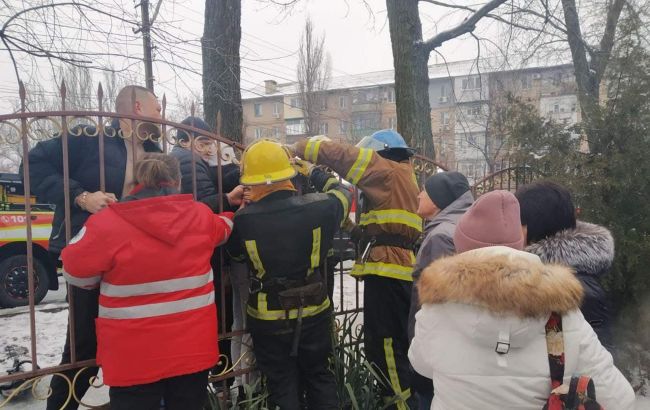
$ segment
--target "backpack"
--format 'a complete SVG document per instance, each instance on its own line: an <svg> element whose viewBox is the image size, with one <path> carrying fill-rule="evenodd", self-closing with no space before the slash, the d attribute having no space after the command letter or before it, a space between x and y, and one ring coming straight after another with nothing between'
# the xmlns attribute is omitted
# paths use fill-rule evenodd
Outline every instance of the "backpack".
<svg viewBox="0 0 650 410"><path fill-rule="evenodd" d="M596 401L595 388L593 381L590 377L582 375L572 377L569 386L563 384L565 365L564 340L562 330L562 318L558 313L553 312L550 317L545 326L548 357L550 368L552 392L542 410L606 410Z"/></svg>

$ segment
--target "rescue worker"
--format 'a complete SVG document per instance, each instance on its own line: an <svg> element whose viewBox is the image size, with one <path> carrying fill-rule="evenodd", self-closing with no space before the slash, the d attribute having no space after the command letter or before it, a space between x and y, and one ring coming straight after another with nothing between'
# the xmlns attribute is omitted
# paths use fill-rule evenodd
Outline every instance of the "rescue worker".
<svg viewBox="0 0 650 410"><path fill-rule="evenodd" d="M237 240L251 267L251 286L247 310L247 321L253 340L253 348L259 370L266 376L269 393L270 408L277 406L283 410L299 410L302 397L306 396L307 409L340 409L335 377L329 365L332 354L333 319L331 303L324 285L324 265L336 231L348 214L351 194L335 177L303 161L291 164L289 151L276 141L264 139L251 144L242 155L241 183L248 188L249 203L235 214L236 228L229 246ZM319 192L299 196L290 180L297 174L297 168Z"/></svg>
<svg viewBox="0 0 650 410"><path fill-rule="evenodd" d="M422 231L422 220L416 213L418 205L417 198L419 191L410 158L415 151L408 147L401 135L392 130L383 130L363 138L356 146L340 143L313 140L301 141L289 147L296 155L309 161L329 167L362 190L359 227L361 234L358 259L353 268L352 275L364 279L364 344L367 359L380 369L386 379L383 394L386 400L394 400L394 396L398 396L396 404L391 407L396 409L416 408L416 401L410 390L410 382L407 327L412 283L412 274L415 258L413 247Z"/></svg>
<svg viewBox="0 0 650 410"><path fill-rule="evenodd" d="M206 205L193 201L192 195L178 195L181 179L178 160L165 154L147 154L136 163L135 180L138 185L120 203L112 204L99 213L90 217L85 225L62 252L64 276L71 285L83 288L99 287L99 311L97 320L97 364L102 367L104 383L110 386L110 409L159 409L163 398L167 410L202 410L207 397L208 370L218 362L217 313L214 301L213 276L210 261L214 248L228 239L232 229L232 213L214 214Z"/></svg>

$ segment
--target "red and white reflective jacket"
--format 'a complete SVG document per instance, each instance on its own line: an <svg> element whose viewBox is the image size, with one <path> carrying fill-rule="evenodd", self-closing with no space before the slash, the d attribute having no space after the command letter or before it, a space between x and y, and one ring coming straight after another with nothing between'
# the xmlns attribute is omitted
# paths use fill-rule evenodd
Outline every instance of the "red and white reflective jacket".
<svg viewBox="0 0 650 410"><path fill-rule="evenodd" d="M99 310L96 326L98 347L97 362L102 366L105 384L112 386L129 386L154 382L165 378L198 372L214 366L218 360L217 327L217 316L210 259L215 247L227 241L232 229L232 213L214 214L206 205L192 201L192 195L170 195L113 204L99 213L90 217L82 229L62 252L64 275L70 284L81 287L100 287Z"/></svg>

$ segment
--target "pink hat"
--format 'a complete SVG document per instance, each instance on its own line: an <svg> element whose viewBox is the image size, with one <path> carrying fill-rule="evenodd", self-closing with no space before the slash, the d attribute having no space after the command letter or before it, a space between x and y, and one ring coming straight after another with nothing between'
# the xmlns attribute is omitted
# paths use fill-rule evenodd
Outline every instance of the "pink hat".
<svg viewBox="0 0 650 410"><path fill-rule="evenodd" d="M518 201L514 195L508 191L498 190L483 194L460 219L457 225L454 237L455 250L459 253L474 249L492 246L505 246L520 250L524 248L524 239L520 217L520 207Z"/></svg>

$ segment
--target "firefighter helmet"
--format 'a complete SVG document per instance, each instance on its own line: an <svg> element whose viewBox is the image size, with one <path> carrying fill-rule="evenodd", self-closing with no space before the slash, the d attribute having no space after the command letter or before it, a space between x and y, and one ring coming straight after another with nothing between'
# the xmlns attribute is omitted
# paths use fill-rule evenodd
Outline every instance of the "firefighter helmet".
<svg viewBox="0 0 650 410"><path fill-rule="evenodd" d="M287 149L282 146L279 142L268 139L262 139L249 145L243 153L241 163L241 176L240 180L241 184L250 186L255 185L271 184L293 178L296 174L295 168L291 165L290 160L291 156Z"/></svg>
<svg viewBox="0 0 650 410"><path fill-rule="evenodd" d="M386 129L375 132L370 136L364 137L357 145L357 147L371 149L375 151L381 151L395 149L406 149L411 155L416 151L407 145L403 137L395 131L390 129Z"/></svg>

